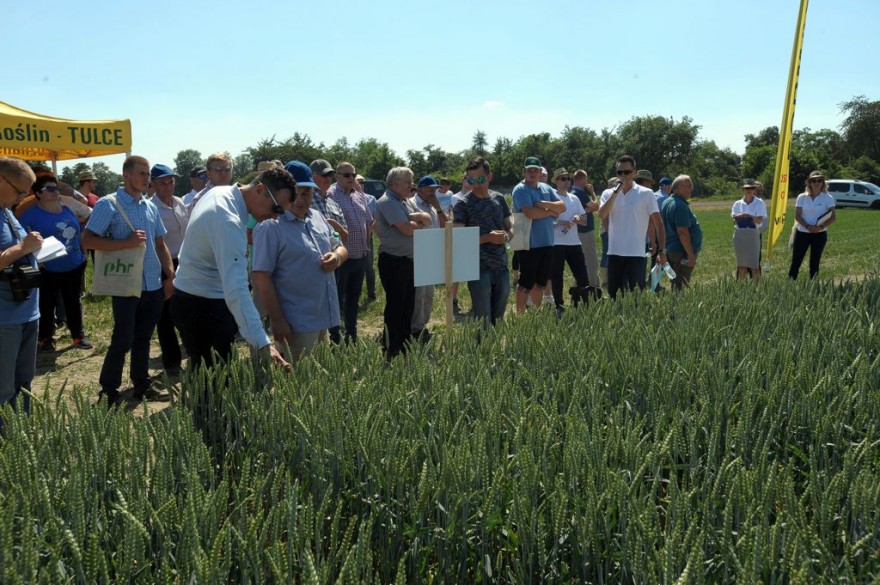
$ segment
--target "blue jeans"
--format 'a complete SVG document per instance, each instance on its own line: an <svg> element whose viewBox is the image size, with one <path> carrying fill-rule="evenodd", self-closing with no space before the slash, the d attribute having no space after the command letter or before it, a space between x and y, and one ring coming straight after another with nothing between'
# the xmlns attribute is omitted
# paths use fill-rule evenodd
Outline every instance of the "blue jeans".
<svg viewBox="0 0 880 585"><path fill-rule="evenodd" d="M336 271L339 304L345 330L346 339L357 340L357 321L359 309L360 298L363 286L366 268L366 258L354 259L348 258Z"/></svg>
<svg viewBox="0 0 880 585"><path fill-rule="evenodd" d="M504 316L511 288L509 272L507 268L495 270L480 270L480 279L467 282L472 301L472 309L474 318L482 318L485 324L489 322L493 325Z"/></svg>
<svg viewBox="0 0 880 585"><path fill-rule="evenodd" d="M0 406L9 403L17 409L17 398L21 395L21 411L28 412L30 408L30 396L21 393L22 389L29 391L35 374L39 318L23 324L0 326Z"/></svg>
<svg viewBox="0 0 880 585"><path fill-rule="evenodd" d="M141 297L112 297L112 307L114 323L110 344L105 357L99 378L100 387L105 391L117 391L121 385L123 369L126 354L131 352L130 376L135 390L146 390L150 384L148 371L150 343L155 328L161 314L164 301L164 292L162 288L155 291L142 291Z"/></svg>

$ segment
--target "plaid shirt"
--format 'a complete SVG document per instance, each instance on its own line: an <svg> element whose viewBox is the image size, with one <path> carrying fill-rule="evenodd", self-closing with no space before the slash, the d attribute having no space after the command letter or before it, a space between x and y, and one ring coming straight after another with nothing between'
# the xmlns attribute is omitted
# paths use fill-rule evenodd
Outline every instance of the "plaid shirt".
<svg viewBox="0 0 880 585"><path fill-rule="evenodd" d="M311 207L320 211L325 218L335 220L342 225L343 228L348 229L342 210L336 202L329 198L329 191L327 196L321 194L319 190L315 189L312 201Z"/></svg>
<svg viewBox="0 0 880 585"><path fill-rule="evenodd" d="M347 194L343 188L337 183L331 187L328 192L330 200L336 202L341 209L344 216L348 232L348 239L346 245L350 259L360 259L366 256L369 250L370 227L373 223L373 216L362 193L355 190Z"/></svg>
<svg viewBox="0 0 880 585"><path fill-rule="evenodd" d="M143 283L143 291L154 291L162 287L161 277L162 271L159 259L155 247L156 238L162 237L167 233L155 204L143 195L137 200L127 193L124 188L119 187L115 195L117 203L127 216L134 228L146 232L146 251L144 260ZM85 228L103 237L109 236L113 239L126 239L132 235L131 227L108 198L102 197L97 203Z"/></svg>

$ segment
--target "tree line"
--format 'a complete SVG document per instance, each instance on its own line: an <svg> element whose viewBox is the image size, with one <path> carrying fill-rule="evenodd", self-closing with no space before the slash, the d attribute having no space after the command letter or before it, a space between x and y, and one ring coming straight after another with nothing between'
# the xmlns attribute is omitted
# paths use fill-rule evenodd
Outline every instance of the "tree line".
<svg viewBox="0 0 880 585"><path fill-rule="evenodd" d="M469 148L452 153L430 143L420 149L408 149L402 156L376 138L366 138L352 144L345 136L328 146L298 131L284 140L274 136L262 139L233 158L236 175L241 179L252 173L260 161L297 159L308 162L321 157L333 163L350 161L367 178L383 179L390 168L401 165L412 168L417 177L429 174L458 181L468 160L477 155L486 157L492 163L496 188L511 187L521 180L522 161L528 156L538 156L551 173L557 167L587 170L597 187L612 175L615 162L622 153L629 153L637 160L639 168L650 170L656 178L684 173L694 178L696 197L738 194L737 184L746 176L772 185L780 129L774 125L745 136L746 146L743 155L700 136L700 126L687 116L680 118L647 115L634 117L616 126L598 131L580 126L566 126L557 137L547 132L521 136L516 140L501 136L491 145L484 130L475 131ZM798 193L811 170L820 169L829 177L859 179L880 184L880 101L856 96L838 106L845 117L839 129L799 130L793 134L790 171L791 196ZM99 182L97 192L102 194L114 190L122 178L99 162L91 165L80 163L66 168L61 174L61 180L73 183L82 170L93 170ZM189 170L204 163L205 157L198 150L186 149L178 152L174 160L175 171L185 178L177 183L177 195L184 195L189 189Z"/></svg>

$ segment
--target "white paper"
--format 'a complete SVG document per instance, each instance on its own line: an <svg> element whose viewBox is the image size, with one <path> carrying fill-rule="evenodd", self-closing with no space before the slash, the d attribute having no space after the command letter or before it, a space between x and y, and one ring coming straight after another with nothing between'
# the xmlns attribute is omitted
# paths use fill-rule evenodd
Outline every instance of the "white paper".
<svg viewBox="0 0 880 585"><path fill-rule="evenodd" d="M43 263L68 255L65 246L58 239L53 236L46 238L44 238L40 249L35 252L36 259L38 263Z"/></svg>
<svg viewBox="0 0 880 585"><path fill-rule="evenodd" d="M414 285L419 286L445 283L445 229L421 229L414 232ZM465 282L479 279L479 227L474 227L452 228L453 242L453 282Z"/></svg>

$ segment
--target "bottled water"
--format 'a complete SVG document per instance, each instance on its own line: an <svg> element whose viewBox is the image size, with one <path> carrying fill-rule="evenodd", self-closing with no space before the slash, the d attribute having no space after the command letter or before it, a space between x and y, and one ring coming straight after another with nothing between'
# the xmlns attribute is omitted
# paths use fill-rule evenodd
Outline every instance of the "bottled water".
<svg viewBox="0 0 880 585"><path fill-rule="evenodd" d="M677 275L673 268L671 266L667 261L663 266L663 269L666 275L669 279L670 281L675 279Z"/></svg>

